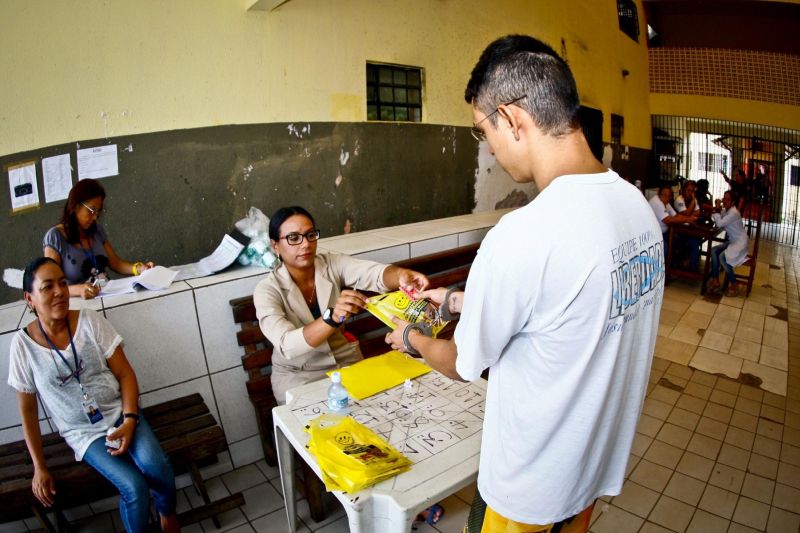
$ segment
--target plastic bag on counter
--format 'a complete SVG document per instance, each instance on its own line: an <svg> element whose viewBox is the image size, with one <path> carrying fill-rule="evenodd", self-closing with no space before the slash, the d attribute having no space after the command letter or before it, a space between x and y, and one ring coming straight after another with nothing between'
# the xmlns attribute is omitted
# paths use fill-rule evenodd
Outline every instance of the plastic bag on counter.
<svg viewBox="0 0 800 533"><path fill-rule="evenodd" d="M366 309L393 330L396 326L390 317L394 316L410 323L422 323L430 328L434 336L446 326L448 322L442 319L435 305L424 299L413 300L402 291L398 290L368 298Z"/></svg>
<svg viewBox="0 0 800 533"><path fill-rule="evenodd" d="M265 216L261 210L255 207L251 207L248 212L248 216L235 223L236 228L250 239L248 246L243 249L238 258L238 262L245 266L253 265L265 268L271 270L277 266L279 261L271 248L268 233L269 219Z"/></svg>
<svg viewBox="0 0 800 533"><path fill-rule="evenodd" d="M368 428L349 417L331 414L323 414L310 422L306 429L310 435L309 450L316 458L323 475L323 481L328 491L338 490L353 493L405 471L411 467L411 461Z"/></svg>

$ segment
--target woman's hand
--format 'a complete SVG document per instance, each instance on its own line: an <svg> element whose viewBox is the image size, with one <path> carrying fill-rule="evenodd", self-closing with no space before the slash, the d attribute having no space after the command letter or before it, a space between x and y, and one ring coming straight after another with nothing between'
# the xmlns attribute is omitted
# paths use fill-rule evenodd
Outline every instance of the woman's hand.
<svg viewBox="0 0 800 533"><path fill-rule="evenodd" d="M116 449L109 448L108 453L115 456L124 454L130 446L133 440L137 423L135 419L131 418L124 418L121 425L107 437L110 440L120 440L120 446Z"/></svg>
<svg viewBox="0 0 800 533"><path fill-rule="evenodd" d="M340 295L335 304L332 313L334 320L341 324L351 316L360 312L367 306L367 297L355 290L343 290Z"/></svg>
<svg viewBox="0 0 800 533"><path fill-rule="evenodd" d="M49 507L53 505L56 492L55 483L54 479L46 468L37 468L34 472L34 476L32 482L32 491L34 495L45 507Z"/></svg>
<svg viewBox="0 0 800 533"><path fill-rule="evenodd" d="M83 299L92 299L100 293L101 288L98 286L96 286L92 283L87 282L87 283L82 284L82 289L80 294Z"/></svg>
<svg viewBox="0 0 800 533"><path fill-rule="evenodd" d="M428 279L425 275L415 271L403 268L400 268L397 275L398 277L398 283L399 287L411 292L422 291L428 287L430 283Z"/></svg>

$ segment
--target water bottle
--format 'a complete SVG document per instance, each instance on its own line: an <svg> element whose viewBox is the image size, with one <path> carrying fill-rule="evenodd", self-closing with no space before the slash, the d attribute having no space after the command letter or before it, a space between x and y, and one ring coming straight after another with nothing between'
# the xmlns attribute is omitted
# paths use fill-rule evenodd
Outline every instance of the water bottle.
<svg viewBox="0 0 800 533"><path fill-rule="evenodd" d="M336 371L331 374L331 383L328 389L328 407L331 412L342 413L347 410L349 394L341 382L341 372Z"/></svg>

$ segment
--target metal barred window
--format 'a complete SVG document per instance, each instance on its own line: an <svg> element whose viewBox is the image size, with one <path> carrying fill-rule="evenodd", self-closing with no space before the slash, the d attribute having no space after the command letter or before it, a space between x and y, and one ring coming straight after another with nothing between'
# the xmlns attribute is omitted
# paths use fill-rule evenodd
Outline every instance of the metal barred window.
<svg viewBox="0 0 800 533"><path fill-rule="evenodd" d="M422 122L422 69L417 67L367 63L366 68L367 88L367 120Z"/></svg>
<svg viewBox="0 0 800 533"><path fill-rule="evenodd" d="M634 0L617 0L619 27L621 31L638 43L639 28L637 8Z"/></svg>

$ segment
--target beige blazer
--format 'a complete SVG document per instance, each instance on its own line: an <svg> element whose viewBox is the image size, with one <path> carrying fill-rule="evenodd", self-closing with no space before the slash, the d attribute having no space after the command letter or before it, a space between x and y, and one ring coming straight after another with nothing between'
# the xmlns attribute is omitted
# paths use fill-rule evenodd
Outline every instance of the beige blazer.
<svg viewBox="0 0 800 533"><path fill-rule="evenodd" d="M285 394L288 389L322 378L327 371L363 359L357 342L350 342L343 336L341 327L318 347L309 346L303 335L303 326L315 320L300 290L294 282L285 267L281 265L256 286L253 297L257 316L262 331L273 346L271 383L275 397L280 404L285 403ZM321 311L334 306L343 288L351 288L382 293L389 291L383 282L383 275L386 265L366 260L356 259L346 255L321 253L315 257L315 281L317 301Z"/></svg>

